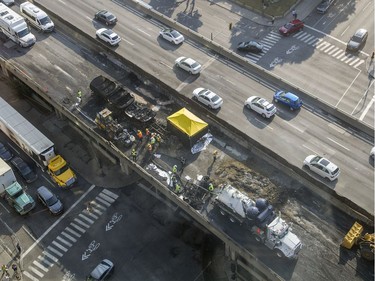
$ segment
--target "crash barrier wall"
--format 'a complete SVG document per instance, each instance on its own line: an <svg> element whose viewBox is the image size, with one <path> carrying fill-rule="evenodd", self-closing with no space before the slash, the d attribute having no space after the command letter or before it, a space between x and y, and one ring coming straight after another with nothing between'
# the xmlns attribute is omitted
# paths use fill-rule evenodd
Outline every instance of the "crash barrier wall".
<svg viewBox="0 0 375 281"><path fill-rule="evenodd" d="M334 116L343 122L353 127L358 129L368 135L370 139L374 142L374 129L365 123L354 117L349 115L337 107L333 107L317 97L286 80L279 77L238 55L234 52L227 49L214 41L209 39L177 22L153 9L150 5L142 5L142 1L133 0L133 5L144 13L150 16L164 24L179 31L181 33L187 37L190 38L211 49L217 53L242 66L246 70L256 75L255 80L259 79L278 86L283 89L293 92L301 97L306 103L311 104Z"/></svg>
<svg viewBox="0 0 375 281"><path fill-rule="evenodd" d="M224 233L212 226L209 221L204 218L204 216L198 214L195 209L179 198L170 190L140 166L132 161L110 141L108 141L98 134L91 128L81 122L79 118L69 111L69 109L58 103L51 98L46 91L29 77L24 77L25 73L21 72L15 66L3 60L1 62L2 67L8 71L6 73L8 77L10 73L22 81L37 93L52 106L77 129L78 128L83 135L93 140L98 144L107 148L115 158L122 162L144 179L151 185L150 190L153 186L162 194L177 205L192 218L216 236L227 245L236 258L240 257L249 263L249 272L255 271L256 276L260 276L260 278L255 280L277 281L284 280L255 258L249 251L244 249Z"/></svg>

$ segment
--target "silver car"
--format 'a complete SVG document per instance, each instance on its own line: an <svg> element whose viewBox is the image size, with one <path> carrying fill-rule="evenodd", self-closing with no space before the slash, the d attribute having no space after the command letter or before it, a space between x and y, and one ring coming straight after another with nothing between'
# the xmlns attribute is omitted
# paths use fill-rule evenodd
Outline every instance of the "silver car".
<svg viewBox="0 0 375 281"><path fill-rule="evenodd" d="M37 196L40 202L49 209L50 213L54 215L58 215L62 213L63 211L63 205L56 195L51 192L47 187L43 186L42 186L37 189Z"/></svg>
<svg viewBox="0 0 375 281"><path fill-rule="evenodd" d="M361 29L357 30L353 36L352 36L347 45L347 50L350 51L359 51L359 50L365 43L367 39L368 35L368 31L365 29Z"/></svg>
<svg viewBox="0 0 375 281"><path fill-rule="evenodd" d="M105 280L113 273L114 269L114 265L110 260L106 259L104 259L98 264L86 279L86 280L99 281Z"/></svg>
<svg viewBox="0 0 375 281"><path fill-rule="evenodd" d="M175 64L177 66L188 72L190 73L188 74L199 74L201 70L201 65L193 59L184 57L180 57L176 59Z"/></svg>

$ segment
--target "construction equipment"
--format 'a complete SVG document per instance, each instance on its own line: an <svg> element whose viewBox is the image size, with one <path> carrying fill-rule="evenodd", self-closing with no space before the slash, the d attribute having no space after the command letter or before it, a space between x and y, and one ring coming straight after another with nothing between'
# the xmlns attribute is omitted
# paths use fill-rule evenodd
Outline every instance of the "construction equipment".
<svg viewBox="0 0 375 281"><path fill-rule="evenodd" d="M127 146L133 145L132 144L131 137L127 129L123 128L123 126L117 122L117 121L112 118L112 113L113 112L106 108L101 111L97 113L97 115L95 119L95 122L100 129L106 131L107 135L110 140L120 141Z"/></svg>
<svg viewBox="0 0 375 281"><path fill-rule="evenodd" d="M353 249L351 248L355 245L359 245L358 246L360 250L361 257L367 260L372 261L374 260L375 246L375 237L374 233L371 234L367 233L363 235L362 234L363 230L363 226L357 222L355 222L349 231L345 236L342 243L341 242L341 246L347 249Z"/></svg>

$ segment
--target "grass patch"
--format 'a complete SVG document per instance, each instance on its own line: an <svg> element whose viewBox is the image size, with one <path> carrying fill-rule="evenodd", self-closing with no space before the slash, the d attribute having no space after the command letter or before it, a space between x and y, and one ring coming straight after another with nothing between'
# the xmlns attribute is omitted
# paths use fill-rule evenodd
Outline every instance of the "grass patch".
<svg viewBox="0 0 375 281"><path fill-rule="evenodd" d="M263 6L263 4L262 0L231 0L234 2L246 8L254 11L259 13L260 14L264 13L264 14L269 16L274 15L275 17L282 16L291 9L291 7L297 3L297 0L264 0L265 6Z"/></svg>

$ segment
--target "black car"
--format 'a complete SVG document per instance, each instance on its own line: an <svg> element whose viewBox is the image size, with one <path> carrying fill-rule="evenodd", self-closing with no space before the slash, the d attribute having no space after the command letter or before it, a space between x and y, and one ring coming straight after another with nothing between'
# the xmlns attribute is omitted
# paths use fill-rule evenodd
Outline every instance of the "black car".
<svg viewBox="0 0 375 281"><path fill-rule="evenodd" d="M350 38L350 40L347 45L347 50L350 51L359 51L360 48L363 47L367 39L368 35L368 31L366 29L360 28L362 29L357 30L354 35Z"/></svg>
<svg viewBox="0 0 375 281"><path fill-rule="evenodd" d="M106 259L104 259L98 264L86 279L86 280L95 281L100 281L105 280L112 274L114 269L114 265L110 260Z"/></svg>
<svg viewBox="0 0 375 281"><path fill-rule="evenodd" d="M316 9L318 13L320 13L324 14L332 4L333 4L334 0L323 0L317 7Z"/></svg>
<svg viewBox="0 0 375 281"><path fill-rule="evenodd" d="M0 142L0 157L5 161L9 161L13 156L13 155L10 151L4 144Z"/></svg>
<svg viewBox="0 0 375 281"><path fill-rule="evenodd" d="M102 11L98 11L95 15L95 19L106 24L107 25L112 25L116 24L117 20L116 16L114 15L110 12L105 10L100 10Z"/></svg>
<svg viewBox="0 0 375 281"><path fill-rule="evenodd" d="M17 156L12 159L11 162L17 170L27 183L30 183L36 180L37 179L37 175L31 168L24 160Z"/></svg>
<svg viewBox="0 0 375 281"><path fill-rule="evenodd" d="M263 49L263 44L260 43L255 41L249 41L245 42L240 42L237 47L237 48L239 51L243 51L255 53L261 53Z"/></svg>
<svg viewBox="0 0 375 281"><path fill-rule="evenodd" d="M43 186L42 186L37 189L37 196L40 202L48 208L51 214L56 215L61 214L63 211L63 205L56 195L51 192L47 187Z"/></svg>

